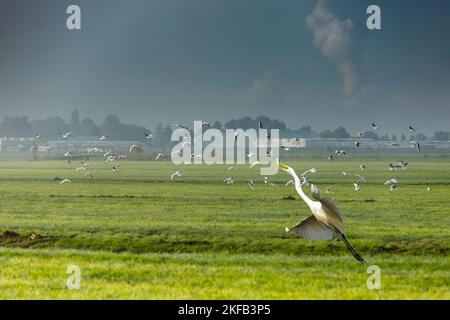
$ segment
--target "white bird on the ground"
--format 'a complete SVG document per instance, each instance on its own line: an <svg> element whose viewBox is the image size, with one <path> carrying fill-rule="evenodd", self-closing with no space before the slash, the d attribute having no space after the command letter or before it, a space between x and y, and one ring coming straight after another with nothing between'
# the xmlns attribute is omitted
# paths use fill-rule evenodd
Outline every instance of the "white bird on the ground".
<svg viewBox="0 0 450 320"><path fill-rule="evenodd" d="M248 178L247 181L248 186L252 189L254 189L254 183L252 179L250 178Z"/></svg>
<svg viewBox="0 0 450 320"><path fill-rule="evenodd" d="M430 192L432 191L432 188L431 187L427 187L427 191Z"/></svg>
<svg viewBox="0 0 450 320"><path fill-rule="evenodd" d="M367 167L365 164L361 164L360 167L361 170L364 171L368 168Z"/></svg>
<svg viewBox="0 0 450 320"><path fill-rule="evenodd" d="M64 134L61 136L65 139L73 135L73 132L68 132Z"/></svg>
<svg viewBox="0 0 450 320"><path fill-rule="evenodd" d="M156 157L156 162L159 158L164 157L166 156L162 153L158 153Z"/></svg>
<svg viewBox="0 0 450 320"><path fill-rule="evenodd" d="M117 166L113 166L112 169L113 172L115 172L119 171L120 166L118 164Z"/></svg>
<svg viewBox="0 0 450 320"><path fill-rule="evenodd" d="M286 231L290 232L294 232L300 237L311 240L331 240L335 235L343 241L356 260L357 260L361 263L365 263L364 259L355 251L346 238L343 223L342 217L338 209L330 199L321 197L318 188L312 184L311 187L312 195L315 200L311 199L303 192L300 179L293 169L283 164L279 164L281 169L289 174L294 178L296 191L308 206L313 215L301 221L291 229L286 228Z"/></svg>
<svg viewBox="0 0 450 320"><path fill-rule="evenodd" d="M397 184L399 183L398 178L394 178L387 180L384 184L384 185L393 184Z"/></svg>
<svg viewBox="0 0 450 320"><path fill-rule="evenodd" d="M227 178L223 181L225 184L234 184L235 180L234 177L229 177Z"/></svg>
<svg viewBox="0 0 450 320"><path fill-rule="evenodd" d="M83 171L87 169L84 167L78 167L77 169L76 167L76 172Z"/></svg>
<svg viewBox="0 0 450 320"><path fill-rule="evenodd" d="M171 178L171 182L175 177L179 177L182 176L182 173L179 171L175 171L177 172L172 173L170 177Z"/></svg>
<svg viewBox="0 0 450 320"><path fill-rule="evenodd" d="M344 176L348 176L349 175L346 171L342 171L342 175Z"/></svg>
<svg viewBox="0 0 450 320"><path fill-rule="evenodd" d="M390 184L390 191L396 191L398 186L396 184L392 184L391 186Z"/></svg>
<svg viewBox="0 0 450 320"><path fill-rule="evenodd" d="M360 191L360 181L355 182L353 184L355 192L356 191Z"/></svg>
<svg viewBox="0 0 450 320"><path fill-rule="evenodd" d="M236 167L232 166L228 168L227 171L230 171L236 169L234 168Z"/></svg>
<svg viewBox="0 0 450 320"><path fill-rule="evenodd" d="M72 181L68 179L63 179L60 183L60 185L68 183L71 183Z"/></svg>

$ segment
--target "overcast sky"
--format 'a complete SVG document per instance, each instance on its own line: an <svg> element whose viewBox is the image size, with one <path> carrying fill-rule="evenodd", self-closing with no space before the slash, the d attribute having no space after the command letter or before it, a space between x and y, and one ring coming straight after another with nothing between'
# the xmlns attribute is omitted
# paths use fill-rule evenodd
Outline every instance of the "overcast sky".
<svg viewBox="0 0 450 320"><path fill-rule="evenodd" d="M420 132L431 133L438 129L450 129L450 1L320 0L106 0L86 1L38 0L0 0L0 118L11 115L28 115L32 118L43 118L55 115L68 119L73 109L79 109L82 117L91 117L100 124L107 114L117 114L124 122L137 123L152 128L160 121L169 124L177 122L192 125L192 120L223 121L246 115L253 116L263 114L283 120L292 129L308 124L317 131L342 125L351 130L364 130L374 121L386 132L397 133L412 125ZM66 7L72 3L80 5L82 12L82 31L69 31L66 27ZM366 27L366 7L377 3L382 9L382 31L369 31Z"/></svg>

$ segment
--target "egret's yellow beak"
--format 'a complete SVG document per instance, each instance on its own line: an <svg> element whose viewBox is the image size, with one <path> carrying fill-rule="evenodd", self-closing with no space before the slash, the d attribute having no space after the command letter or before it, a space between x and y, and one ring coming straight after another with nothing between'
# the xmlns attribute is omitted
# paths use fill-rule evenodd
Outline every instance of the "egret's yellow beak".
<svg viewBox="0 0 450 320"><path fill-rule="evenodd" d="M288 166L282 163L279 163L279 168L282 170L287 170L290 168Z"/></svg>

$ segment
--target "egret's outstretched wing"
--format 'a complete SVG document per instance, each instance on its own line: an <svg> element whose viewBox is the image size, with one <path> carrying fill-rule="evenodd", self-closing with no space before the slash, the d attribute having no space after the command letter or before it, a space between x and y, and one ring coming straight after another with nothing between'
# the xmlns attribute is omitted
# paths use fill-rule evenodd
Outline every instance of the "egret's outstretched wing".
<svg viewBox="0 0 450 320"><path fill-rule="evenodd" d="M334 231L326 226L322 223L316 220L316 219L313 215L298 223L295 227L287 231L295 233L301 237L310 240L328 240L332 239L334 235Z"/></svg>

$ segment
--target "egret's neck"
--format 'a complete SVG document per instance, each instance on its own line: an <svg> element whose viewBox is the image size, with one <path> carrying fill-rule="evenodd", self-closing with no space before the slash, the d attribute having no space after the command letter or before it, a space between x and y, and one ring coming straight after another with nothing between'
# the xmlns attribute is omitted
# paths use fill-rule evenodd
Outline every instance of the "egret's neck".
<svg viewBox="0 0 450 320"><path fill-rule="evenodd" d="M309 207L310 207L314 206L315 202L308 197L303 191L301 186L301 182L299 178L296 174L293 174L294 181L295 183L295 187L297 191L301 197Z"/></svg>

